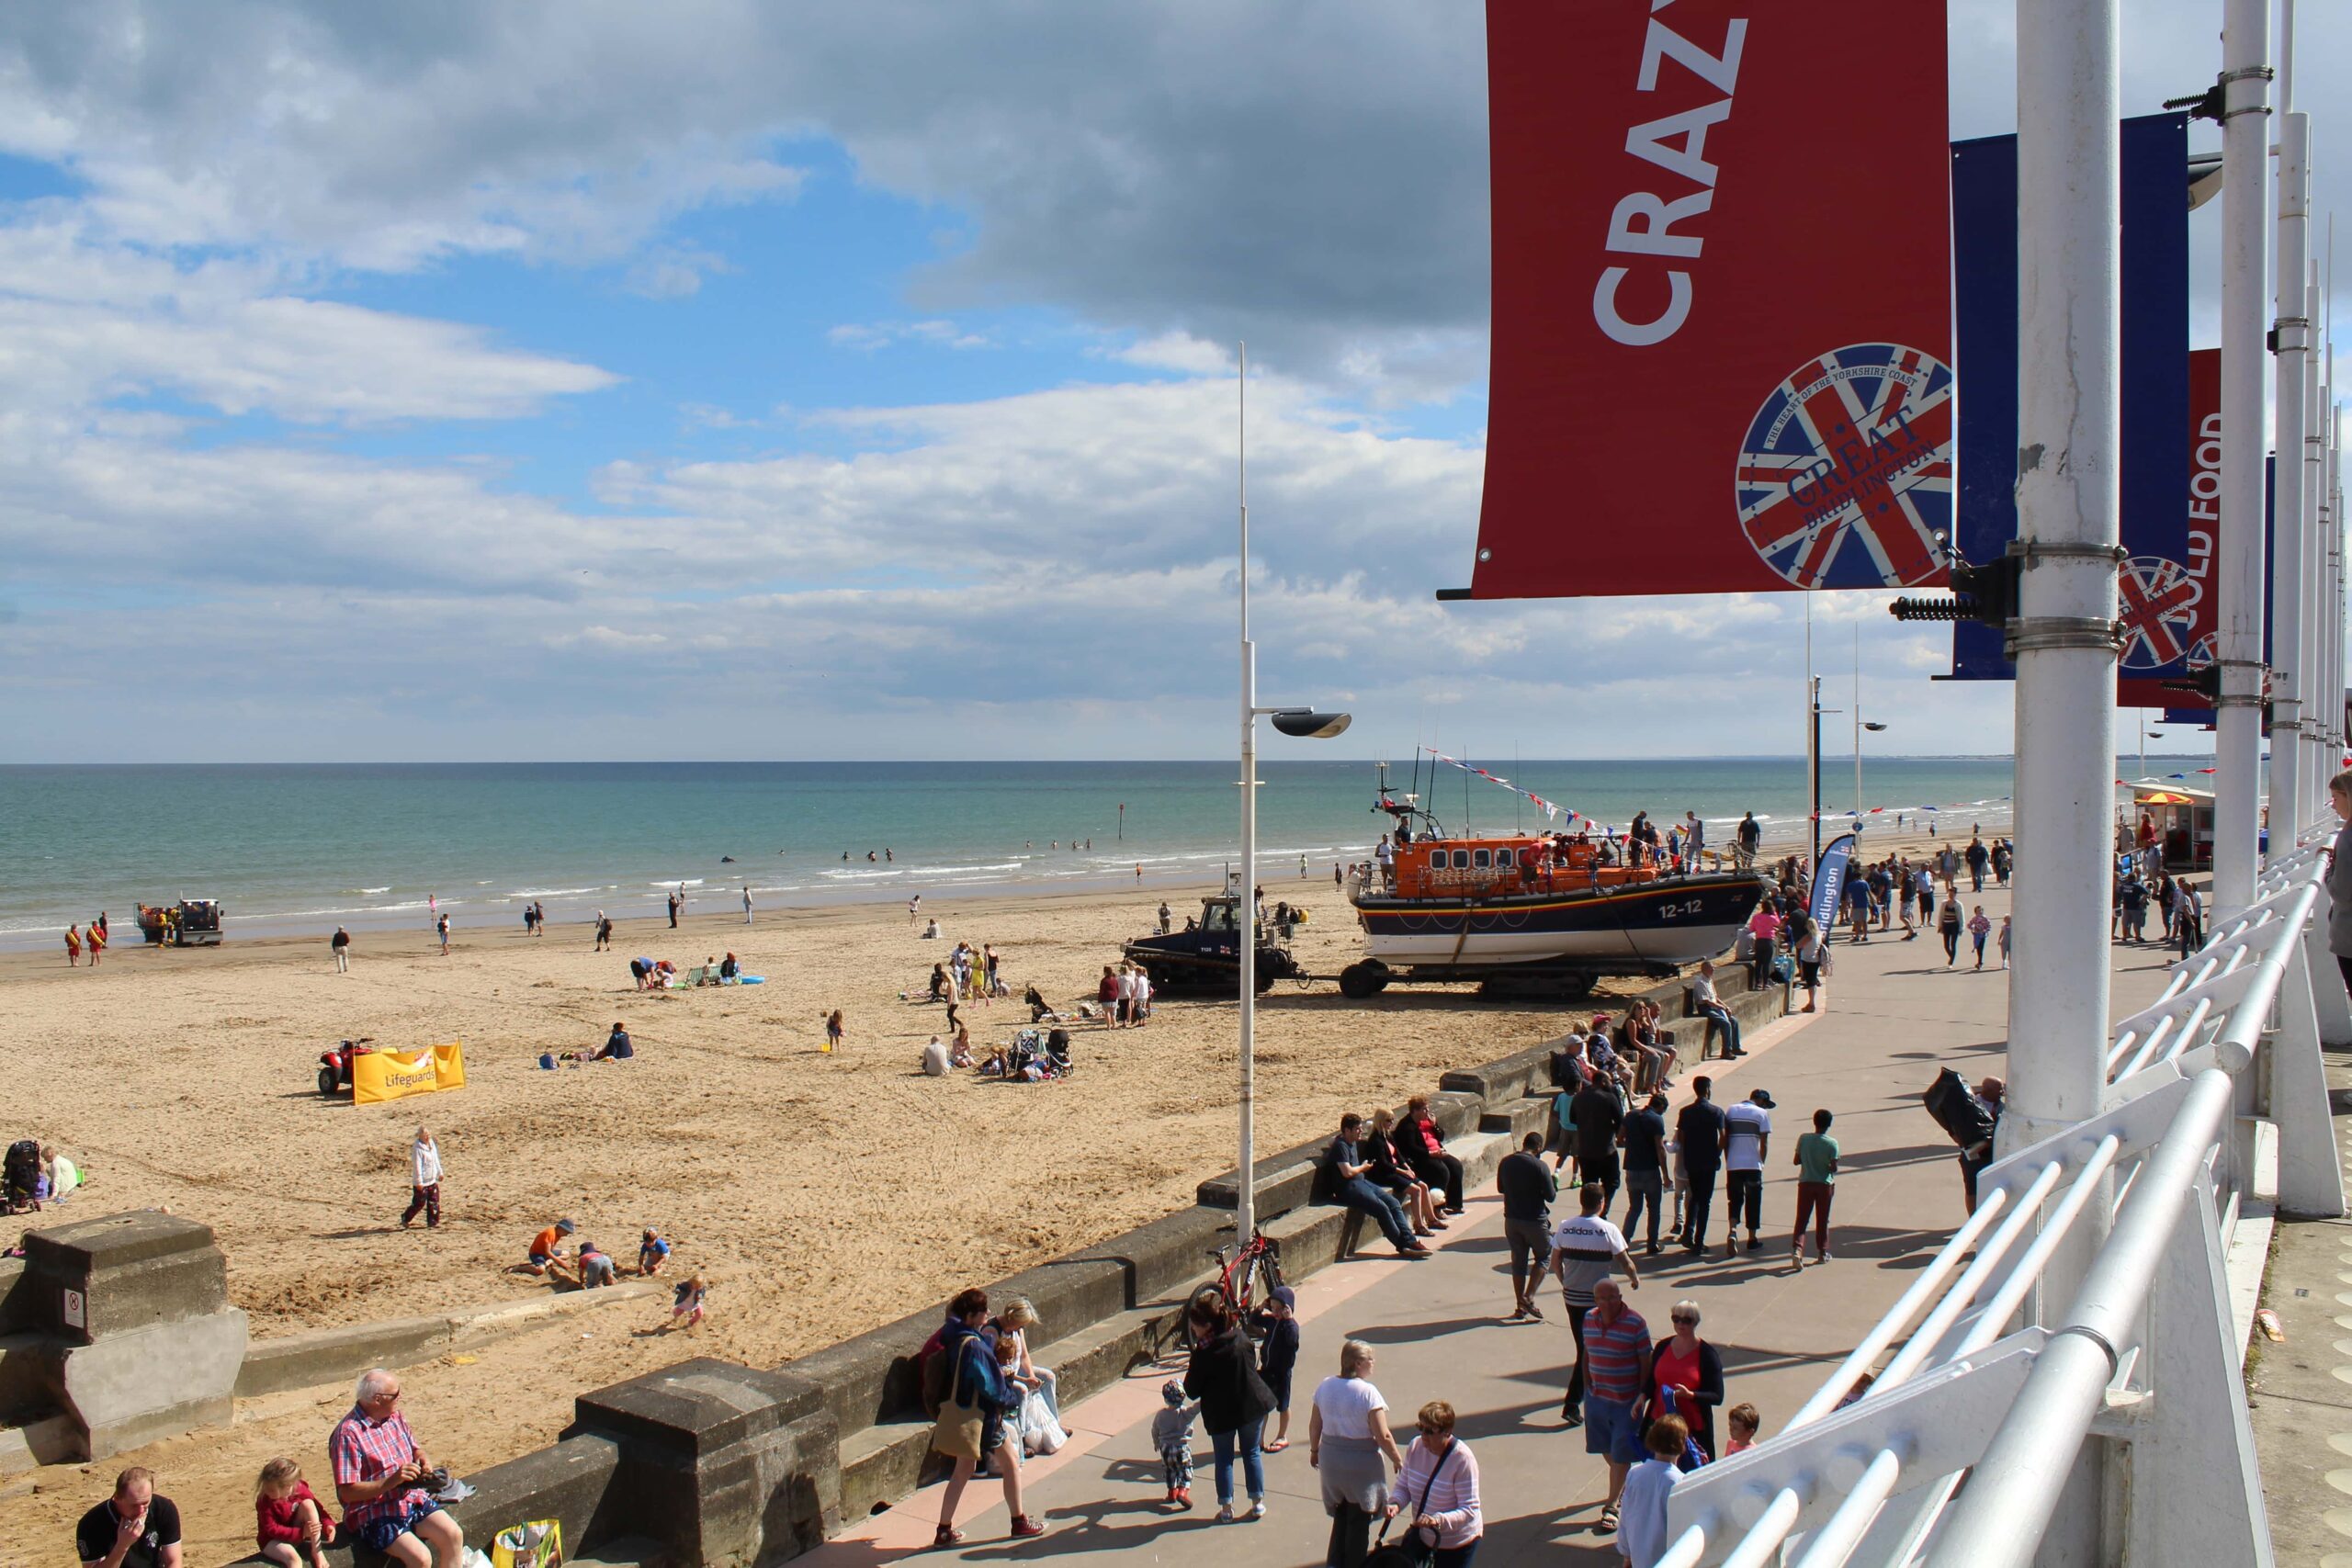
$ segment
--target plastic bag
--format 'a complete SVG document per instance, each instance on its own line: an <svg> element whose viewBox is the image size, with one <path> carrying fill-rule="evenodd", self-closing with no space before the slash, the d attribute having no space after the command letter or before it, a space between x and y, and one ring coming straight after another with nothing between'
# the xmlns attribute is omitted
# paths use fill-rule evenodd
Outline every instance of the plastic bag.
<svg viewBox="0 0 2352 1568"><path fill-rule="evenodd" d="M492 1568L559 1568L565 1562L560 1520L537 1520L500 1530L492 1541Z"/></svg>
<svg viewBox="0 0 2352 1568"><path fill-rule="evenodd" d="M1067 1443L1068 1436L1054 1416L1041 1391L1032 1391L1023 1401L1019 1411L1019 1427L1023 1455L1030 1456L1051 1455Z"/></svg>

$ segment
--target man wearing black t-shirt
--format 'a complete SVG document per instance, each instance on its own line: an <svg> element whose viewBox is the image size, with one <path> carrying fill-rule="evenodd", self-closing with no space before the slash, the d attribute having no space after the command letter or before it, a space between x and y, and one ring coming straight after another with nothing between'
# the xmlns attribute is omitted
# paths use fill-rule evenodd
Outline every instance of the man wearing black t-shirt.
<svg viewBox="0 0 2352 1568"><path fill-rule="evenodd" d="M1505 1233L1510 1247L1515 1305L1508 1321L1517 1322L1544 1316L1533 1298L1549 1263L1551 1225L1548 1206L1558 1194L1555 1175L1543 1165L1544 1134L1529 1132L1522 1140L1521 1149L1500 1161L1496 1180L1503 1201Z"/></svg>
<svg viewBox="0 0 2352 1568"><path fill-rule="evenodd" d="M120 1472L112 1497L89 1509L76 1527L76 1552L83 1568L183 1568L180 1518L172 1501L154 1493L153 1472L141 1466Z"/></svg>
<svg viewBox="0 0 2352 1568"><path fill-rule="evenodd" d="M1628 1114L1622 1133L1623 1178L1629 1201L1623 1224L1630 1242L1647 1207L1646 1255L1655 1257L1664 1250L1659 1236L1664 1188L1667 1096L1655 1091L1642 1106Z"/></svg>
<svg viewBox="0 0 2352 1568"><path fill-rule="evenodd" d="M1620 1183L1616 1137L1623 1122L1623 1106L1613 1082L1598 1075L1571 1099L1570 1114L1574 1128L1579 1182L1600 1185L1604 1196L1599 1213L1605 1218Z"/></svg>
<svg viewBox="0 0 2352 1568"><path fill-rule="evenodd" d="M1683 1162L1689 1191L1685 1230L1680 1237L1688 1252L1703 1253L1709 1212L1722 1162L1722 1144L1725 1122L1723 1111L1712 1102L1712 1077L1702 1075L1691 1081L1696 1099L1679 1112L1676 1125L1676 1139Z"/></svg>

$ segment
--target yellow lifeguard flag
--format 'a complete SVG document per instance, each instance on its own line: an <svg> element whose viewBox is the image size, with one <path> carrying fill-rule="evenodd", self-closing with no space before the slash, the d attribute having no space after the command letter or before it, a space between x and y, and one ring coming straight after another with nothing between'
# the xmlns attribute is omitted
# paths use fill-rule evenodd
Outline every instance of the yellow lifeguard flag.
<svg viewBox="0 0 2352 1568"><path fill-rule="evenodd" d="M463 1086L465 1079L461 1042L408 1051L377 1051L357 1055L353 1064L355 1104L379 1103Z"/></svg>
<svg viewBox="0 0 2352 1568"><path fill-rule="evenodd" d="M435 1091L438 1086L434 1050L429 1047L411 1052L374 1051L356 1056L352 1064L356 1104L378 1103Z"/></svg>

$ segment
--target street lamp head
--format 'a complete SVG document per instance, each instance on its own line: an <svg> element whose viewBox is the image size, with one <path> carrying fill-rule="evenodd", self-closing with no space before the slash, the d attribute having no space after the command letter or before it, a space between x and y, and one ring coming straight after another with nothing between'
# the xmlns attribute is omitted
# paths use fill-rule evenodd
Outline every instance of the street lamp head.
<svg viewBox="0 0 2352 1568"><path fill-rule="evenodd" d="M1888 723L1865 721L1861 727L1867 730L1874 732L1883 731L1889 728Z"/></svg>
<svg viewBox="0 0 2352 1568"><path fill-rule="evenodd" d="M1272 726L1282 734L1296 738L1328 739L1336 737L1345 731L1351 722L1351 715L1345 713L1329 713L1303 709L1278 711L1271 716Z"/></svg>

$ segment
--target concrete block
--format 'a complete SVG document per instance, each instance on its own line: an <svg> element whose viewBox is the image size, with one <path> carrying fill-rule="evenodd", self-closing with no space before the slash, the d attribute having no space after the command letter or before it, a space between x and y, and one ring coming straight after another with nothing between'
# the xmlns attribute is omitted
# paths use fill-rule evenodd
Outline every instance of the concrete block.
<svg viewBox="0 0 2352 1568"><path fill-rule="evenodd" d="M1549 1059L1566 1037L1564 1033L1533 1046L1476 1067L1448 1072L1440 1078L1441 1089L1477 1095L1485 1105L1490 1107L1530 1095L1543 1095L1550 1093Z"/></svg>
<svg viewBox="0 0 2352 1568"><path fill-rule="evenodd" d="M1333 1134L1327 1133L1317 1140L1268 1155L1256 1163L1256 1201L1261 1225L1266 1216L1303 1207L1314 1200L1320 1157ZM1233 1211L1238 1204L1238 1168L1201 1182L1196 1189L1196 1202L1202 1206Z"/></svg>
<svg viewBox="0 0 2352 1568"><path fill-rule="evenodd" d="M814 1352L790 1362L791 1371L818 1388L839 1429L851 1433L919 1408L919 1372L915 1359L922 1347L944 1320L944 1301L906 1317Z"/></svg>
<svg viewBox="0 0 2352 1568"><path fill-rule="evenodd" d="M42 1334L21 1332L0 1337L0 1423L16 1426L56 1413L62 1396L62 1365L66 1347L62 1341Z"/></svg>
<svg viewBox="0 0 2352 1568"><path fill-rule="evenodd" d="M33 1292L26 1286L26 1266L23 1258L0 1258L0 1337L34 1328Z"/></svg>
<svg viewBox="0 0 2352 1568"><path fill-rule="evenodd" d="M1232 1204L1230 1201L1221 1206L1193 1206L1151 1222L1069 1256L1073 1259L1105 1259L1120 1264L1125 1275L1126 1304L1133 1306L1167 1298L1206 1269L1212 1249L1234 1241Z"/></svg>
<svg viewBox="0 0 2352 1568"><path fill-rule="evenodd" d="M1523 1098L1489 1105L1481 1119L1480 1131L1503 1136L1509 1145L1506 1153L1516 1148L1526 1133L1544 1133L1548 1127L1550 1101L1548 1098Z"/></svg>
<svg viewBox="0 0 2352 1568"><path fill-rule="evenodd" d="M986 1287L992 1310L1001 1313L1013 1298L1027 1298L1037 1311L1041 1325L1028 1336L1033 1354L1086 1325L1115 1315L1127 1308L1127 1269L1119 1261L1105 1257L1064 1257L1012 1275Z"/></svg>
<svg viewBox="0 0 2352 1568"><path fill-rule="evenodd" d="M860 1518L873 1512L876 1504L894 1505L929 1482L946 1473L946 1461L930 1453L931 1421L903 1419L882 1423L843 1437L840 1451L841 1515L845 1518Z"/></svg>
<svg viewBox="0 0 2352 1568"><path fill-rule="evenodd" d="M441 1354L452 1337L447 1318L426 1316L352 1325L251 1343L232 1391L236 1398L246 1398L353 1379L373 1367L401 1368Z"/></svg>
<svg viewBox="0 0 2352 1568"><path fill-rule="evenodd" d="M1363 1220L1356 1212L1340 1207L1318 1205L1281 1215L1262 1227L1270 1236L1281 1241L1284 1280L1300 1280L1340 1259L1344 1255L1342 1248L1352 1229L1359 1229L1375 1242L1380 1240L1379 1231Z"/></svg>
<svg viewBox="0 0 2352 1568"><path fill-rule="evenodd" d="M632 1529L662 1542L684 1564L778 1562L816 1545L839 1522L841 1437L821 1389L804 1377L701 1358L579 1398L574 1429L614 1437L621 1444L621 1462L613 1481L613 1505L625 1510Z"/></svg>
<svg viewBox="0 0 2352 1568"><path fill-rule="evenodd" d="M80 1428L66 1416L55 1415L30 1422L0 1429L0 1474L15 1473L45 1465L71 1462L77 1458L83 1442Z"/></svg>
<svg viewBox="0 0 2352 1568"><path fill-rule="evenodd" d="M96 1217L25 1233L27 1276L20 1288L29 1292L29 1328L77 1343L155 1324L206 1317L227 1308L226 1261L208 1225L153 1211L139 1211Z"/></svg>
<svg viewBox="0 0 2352 1568"><path fill-rule="evenodd" d="M85 1433L85 1458L95 1459L204 1427L229 1423L232 1393L248 1348L248 1325L245 1313L230 1309L198 1319L155 1323L124 1332L110 1332L91 1344L68 1347L63 1354L62 1408Z"/></svg>
<svg viewBox="0 0 2352 1568"><path fill-rule="evenodd" d="M477 1494L449 1509L462 1526L468 1544L488 1554L495 1532L514 1525L549 1517L561 1520L568 1555L577 1562L581 1550L605 1537L633 1532L633 1524L611 1500L611 1487L621 1463L620 1441L604 1435L568 1435L556 1443L465 1477Z"/></svg>

